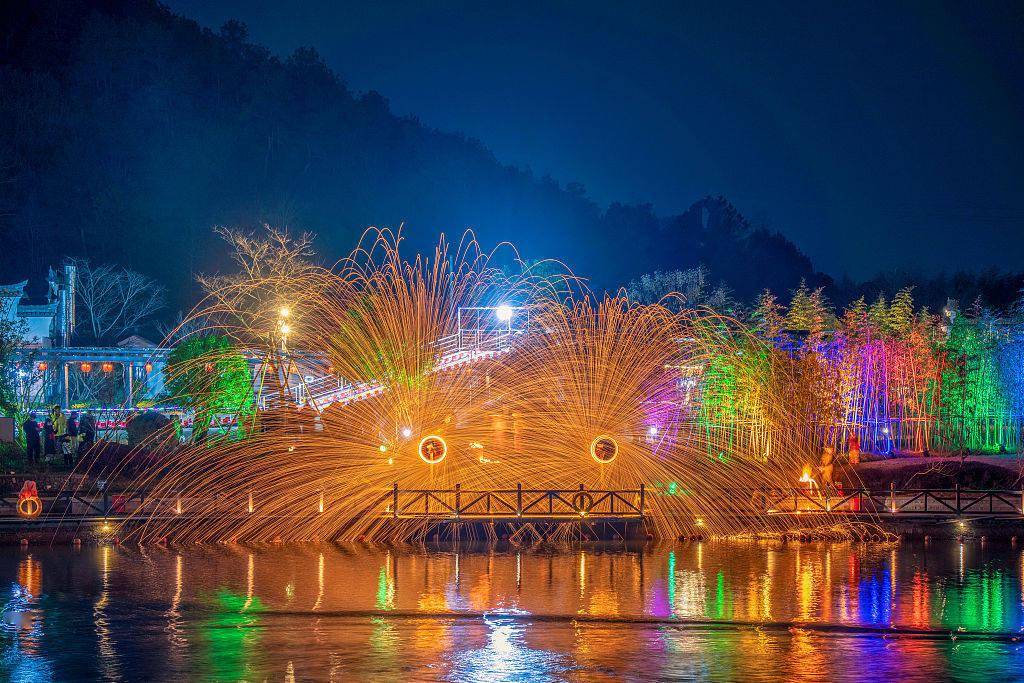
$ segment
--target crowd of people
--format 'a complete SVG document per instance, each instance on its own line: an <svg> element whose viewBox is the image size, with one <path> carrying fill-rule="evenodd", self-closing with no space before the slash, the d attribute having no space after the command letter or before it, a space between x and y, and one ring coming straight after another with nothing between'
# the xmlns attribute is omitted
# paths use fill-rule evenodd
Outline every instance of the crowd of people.
<svg viewBox="0 0 1024 683"><path fill-rule="evenodd" d="M53 405L41 424L36 417L31 415L22 424L26 442L26 464L31 467L37 467L45 461L61 456L65 467L72 468L76 464L79 454L87 451L95 442L97 430L95 416L88 411L83 414L73 411L66 416L59 405Z"/></svg>

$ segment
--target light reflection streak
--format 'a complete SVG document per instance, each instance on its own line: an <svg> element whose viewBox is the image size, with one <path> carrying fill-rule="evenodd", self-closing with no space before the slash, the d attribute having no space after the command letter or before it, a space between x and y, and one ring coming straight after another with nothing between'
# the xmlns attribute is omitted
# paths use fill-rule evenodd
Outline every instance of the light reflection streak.
<svg viewBox="0 0 1024 683"><path fill-rule="evenodd" d="M179 651L187 645L187 641L184 635L182 616L180 610L183 588L183 557L179 552L175 557L175 590L167 614L168 623L167 629L172 647Z"/></svg>
<svg viewBox="0 0 1024 683"><path fill-rule="evenodd" d="M120 668L115 643L112 637L109 620L105 610L109 607L110 575L110 559L111 549L109 545L104 545L101 550L101 591L93 607L94 628L98 639L98 644L100 664L105 676L109 680L119 678Z"/></svg>
<svg viewBox="0 0 1024 683"><path fill-rule="evenodd" d="M324 577L324 563L325 561L323 552L320 552L318 562L318 594L315 602L312 608L313 612L319 609L323 599L325 590Z"/></svg>
<svg viewBox="0 0 1024 683"><path fill-rule="evenodd" d="M516 560L516 589L517 593L521 591L522 583L521 585L522 571L522 561L521 552L516 552L515 558Z"/></svg>
<svg viewBox="0 0 1024 683"><path fill-rule="evenodd" d="M674 551L670 551L668 558L667 596L667 600L669 609L669 614L675 617L676 570L676 556Z"/></svg>
<svg viewBox="0 0 1024 683"><path fill-rule="evenodd" d="M254 554L251 552L248 553L247 576L247 583L246 600L242 608L242 612L248 610L252 605L254 594L254 583L255 563Z"/></svg>

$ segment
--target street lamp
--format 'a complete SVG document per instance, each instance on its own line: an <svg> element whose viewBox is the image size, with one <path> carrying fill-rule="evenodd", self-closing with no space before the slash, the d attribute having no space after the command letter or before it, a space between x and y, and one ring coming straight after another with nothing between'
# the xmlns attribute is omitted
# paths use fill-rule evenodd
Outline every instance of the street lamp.
<svg viewBox="0 0 1024 683"><path fill-rule="evenodd" d="M510 322L514 314L514 310L512 306L506 304L502 304L497 307L495 311L495 315L500 322L506 323Z"/></svg>

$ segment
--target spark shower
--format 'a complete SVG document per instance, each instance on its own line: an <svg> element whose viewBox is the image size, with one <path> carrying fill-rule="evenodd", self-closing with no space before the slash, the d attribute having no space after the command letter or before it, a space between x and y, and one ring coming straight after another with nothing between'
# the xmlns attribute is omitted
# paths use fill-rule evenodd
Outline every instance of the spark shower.
<svg viewBox="0 0 1024 683"><path fill-rule="evenodd" d="M238 429L227 436L180 443L170 427L152 435L143 467L133 483L174 507L150 508L131 534L143 539L173 538L184 541L410 540L430 529L429 520L391 520L388 492L394 489L573 489L627 490L647 486L647 531L658 537L787 531L800 521L767 513L760 490L792 487L808 463L817 463L818 440L801 427L807 402L790 397L798 383L784 364L767 362L772 348L730 318L705 310L689 310L673 295L651 306L630 302L624 294L597 296L558 262L524 263L509 244L486 253L469 234L456 246L442 238L431 255L405 255L400 233L369 230L351 255L330 267L314 265L308 241L273 232L265 240L225 231L237 259L237 273L202 280L209 294L182 329L200 336L215 330L231 339L170 367L171 385L185 387L169 401L208 407L233 358L246 353L256 369L251 391L237 401ZM309 385L325 378L343 388L317 399ZM746 417L726 428L719 424L719 413L740 409ZM211 419L211 411L198 407L197 424Z"/></svg>

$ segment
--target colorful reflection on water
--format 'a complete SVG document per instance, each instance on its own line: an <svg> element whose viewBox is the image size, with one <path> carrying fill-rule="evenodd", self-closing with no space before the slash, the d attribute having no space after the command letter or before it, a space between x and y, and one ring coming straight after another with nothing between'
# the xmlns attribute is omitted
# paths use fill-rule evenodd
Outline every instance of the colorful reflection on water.
<svg viewBox="0 0 1024 683"><path fill-rule="evenodd" d="M344 546L34 549L1 551L0 675L12 681L124 680L570 680L599 678L775 680L1014 679L1024 660L1017 638L1024 627L1024 554L1006 544L783 545L752 542L713 542L634 548L607 547L521 551L496 548L390 549Z"/></svg>

